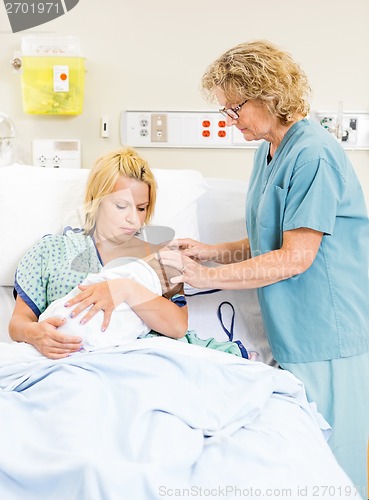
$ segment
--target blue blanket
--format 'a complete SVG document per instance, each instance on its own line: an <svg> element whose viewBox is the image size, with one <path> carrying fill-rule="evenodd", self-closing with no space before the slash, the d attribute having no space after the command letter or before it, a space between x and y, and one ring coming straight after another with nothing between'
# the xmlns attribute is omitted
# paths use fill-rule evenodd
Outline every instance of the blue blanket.
<svg viewBox="0 0 369 500"><path fill-rule="evenodd" d="M295 499L304 488L309 488L307 498L326 498L313 491L314 485L331 485L335 488L352 488L345 498L356 498L354 488L335 460L326 442L323 431L327 425L312 405L307 402L302 384L287 372L229 354L164 338L139 339L128 346L105 351L76 354L62 360L52 361L33 353L28 357L23 355L18 361L2 363L0 349L0 498L6 500L148 500L172 497L208 496L214 498L270 498L272 490L290 489Z"/></svg>

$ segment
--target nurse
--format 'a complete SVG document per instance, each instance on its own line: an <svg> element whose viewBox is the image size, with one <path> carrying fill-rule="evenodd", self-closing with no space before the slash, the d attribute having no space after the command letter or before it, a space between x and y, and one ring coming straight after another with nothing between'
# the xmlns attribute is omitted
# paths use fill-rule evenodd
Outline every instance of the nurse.
<svg viewBox="0 0 369 500"><path fill-rule="evenodd" d="M263 321L274 357L281 367L295 374L305 385L309 399L316 402L319 410L333 428L329 443L339 462L357 486L362 497L367 499L367 449L369 430L369 285L368 277L369 223L362 189L352 166L338 141L320 125L308 118L310 88L305 74L291 56L268 41L258 40L233 47L218 58L203 75L202 86L207 96L218 101L229 126L235 126L243 135L246 141L264 140L256 153L247 196L246 213L247 238L239 241L209 245L189 239L177 240L183 260L178 261L178 253L161 253L162 259L182 271L182 275L172 279L173 283L186 282L195 287L230 289L257 288ZM209 267L201 264L206 261L213 261L223 265Z"/></svg>

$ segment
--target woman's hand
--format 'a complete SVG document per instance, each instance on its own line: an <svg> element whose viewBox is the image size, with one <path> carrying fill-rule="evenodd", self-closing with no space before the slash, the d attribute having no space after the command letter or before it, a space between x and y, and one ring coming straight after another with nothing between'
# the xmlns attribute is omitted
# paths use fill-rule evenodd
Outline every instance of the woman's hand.
<svg viewBox="0 0 369 500"><path fill-rule="evenodd" d="M65 318L57 317L49 318L38 322L38 318L28 305L24 301L18 294L14 309L9 325L9 333L12 340L19 342L25 342L31 344L43 355L51 359L57 359L64 358L75 352L79 351L82 347L82 339L81 337L64 334L58 331L58 327L65 323Z"/></svg>
<svg viewBox="0 0 369 500"><path fill-rule="evenodd" d="M49 358L54 360L64 358L75 352L79 351L82 347L82 341L81 337L66 335L58 332L57 328L65 323L65 318L54 317L38 322L34 322L27 325L27 332L28 338L27 342L32 344L40 353Z"/></svg>
<svg viewBox="0 0 369 500"><path fill-rule="evenodd" d="M105 331L109 324L113 310L119 304L125 300L124 293L124 287L121 279L105 281L89 285L78 285L81 292L71 299L64 305L67 307L72 307L78 304L76 308L72 310L70 316L72 317L76 317L88 308L90 308L88 312L84 315L80 321L83 324L89 321L95 314L101 310L104 312L104 318L100 330Z"/></svg>

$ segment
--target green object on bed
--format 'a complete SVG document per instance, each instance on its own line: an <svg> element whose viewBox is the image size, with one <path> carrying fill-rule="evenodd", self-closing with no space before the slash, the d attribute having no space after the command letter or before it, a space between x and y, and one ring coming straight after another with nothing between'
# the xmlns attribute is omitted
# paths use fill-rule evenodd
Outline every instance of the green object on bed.
<svg viewBox="0 0 369 500"><path fill-rule="evenodd" d="M218 341L214 338L203 339L199 338L193 330L189 330L184 337L177 340L191 344L206 347L236 355L237 356L242 357L241 350L236 342L228 341ZM142 338L146 338L158 336L162 336L162 335L152 330Z"/></svg>

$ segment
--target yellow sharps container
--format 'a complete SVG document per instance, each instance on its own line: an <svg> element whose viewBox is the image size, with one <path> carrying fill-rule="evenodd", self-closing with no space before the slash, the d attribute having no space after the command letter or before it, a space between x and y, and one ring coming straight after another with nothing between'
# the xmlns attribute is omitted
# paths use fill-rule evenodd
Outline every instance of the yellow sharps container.
<svg viewBox="0 0 369 500"><path fill-rule="evenodd" d="M85 60L80 54L80 48L78 39L74 37L49 37L32 35L22 38L22 85L23 107L25 113L34 114L63 115L77 115L81 113L83 108L85 71Z"/></svg>

